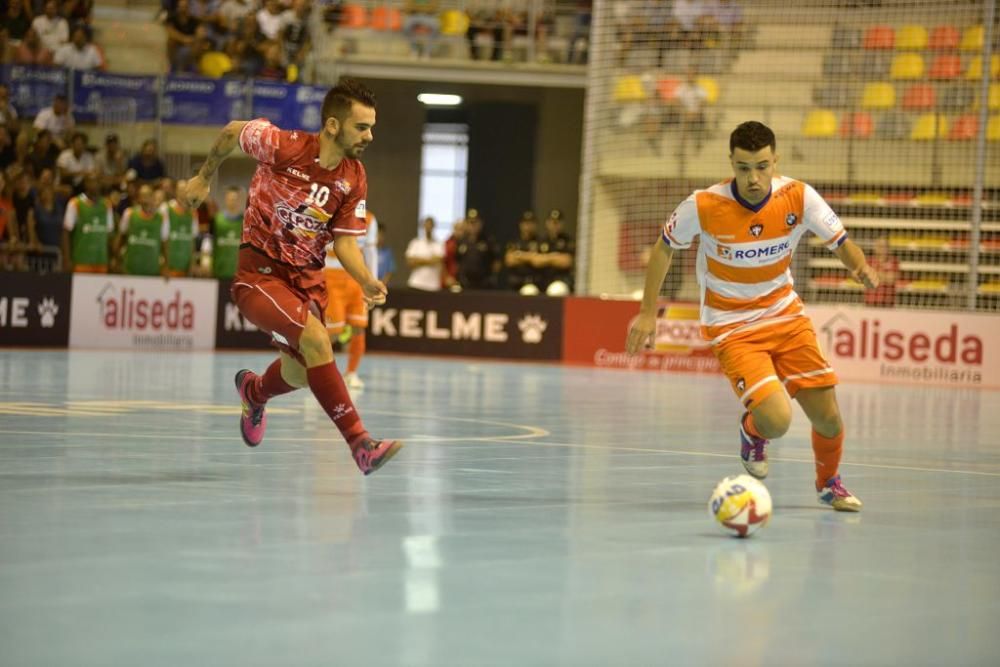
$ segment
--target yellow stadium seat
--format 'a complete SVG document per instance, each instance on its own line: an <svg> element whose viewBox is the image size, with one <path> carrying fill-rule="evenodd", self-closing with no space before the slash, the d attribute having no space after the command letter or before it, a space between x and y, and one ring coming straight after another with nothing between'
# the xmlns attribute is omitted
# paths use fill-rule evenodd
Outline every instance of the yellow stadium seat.
<svg viewBox="0 0 1000 667"><path fill-rule="evenodd" d="M802 134L805 137L816 138L826 138L836 136L837 130L837 118L833 111L822 109L816 109L810 111L805 117L802 128Z"/></svg>
<svg viewBox="0 0 1000 667"><path fill-rule="evenodd" d="M647 99L647 93L639 76L629 75L620 77L616 80L613 96L614 101L619 102L628 102L643 101Z"/></svg>
<svg viewBox="0 0 1000 667"><path fill-rule="evenodd" d="M963 51L981 51L983 46L984 38L984 30L982 25L967 27L963 33L959 48Z"/></svg>
<svg viewBox="0 0 1000 667"><path fill-rule="evenodd" d="M977 55L971 58L966 72L966 79L973 80L981 80L983 61L982 56ZM993 55L990 60L990 78L996 78L1000 77L1000 55Z"/></svg>
<svg viewBox="0 0 1000 667"><path fill-rule="evenodd" d="M895 90L892 84L883 82L868 83L865 87L862 98L862 107L866 109L887 109L895 106Z"/></svg>
<svg viewBox="0 0 1000 667"><path fill-rule="evenodd" d="M937 136L942 137L947 136L948 124L946 117L940 114L932 114L920 115L914 123L910 138L917 141L932 140ZM937 126L937 134L935 134L935 121Z"/></svg>
<svg viewBox="0 0 1000 667"><path fill-rule="evenodd" d="M716 79L709 77L698 77L696 80L696 84L704 90L706 94L706 102L709 104L714 104L718 101L719 95L719 85Z"/></svg>
<svg viewBox="0 0 1000 667"><path fill-rule="evenodd" d="M908 80L919 79L923 77L925 68L923 58L920 54L912 53L902 53L896 55L893 60L891 66L890 75L892 79L901 79Z"/></svg>
<svg viewBox="0 0 1000 667"><path fill-rule="evenodd" d="M987 139L991 141L1000 141L1000 115L995 115L990 117L987 127Z"/></svg>
<svg viewBox="0 0 1000 667"><path fill-rule="evenodd" d="M927 48L928 40L928 34L927 30L924 26L916 25L908 25L900 28L896 31L895 42L896 49L903 50L922 50Z"/></svg>
<svg viewBox="0 0 1000 667"><path fill-rule="evenodd" d="M464 11L452 9L444 12L441 16L441 32L446 35L455 35L462 36L466 34L469 28L470 22L469 16Z"/></svg>
<svg viewBox="0 0 1000 667"><path fill-rule="evenodd" d="M233 69L233 64L229 56L224 53L215 51L211 51L204 54L201 58L199 64L199 68L203 76L211 78L220 78L228 72Z"/></svg>
<svg viewBox="0 0 1000 667"><path fill-rule="evenodd" d="M993 110L1000 109L1000 84L992 84L989 86L988 99L988 109Z"/></svg>

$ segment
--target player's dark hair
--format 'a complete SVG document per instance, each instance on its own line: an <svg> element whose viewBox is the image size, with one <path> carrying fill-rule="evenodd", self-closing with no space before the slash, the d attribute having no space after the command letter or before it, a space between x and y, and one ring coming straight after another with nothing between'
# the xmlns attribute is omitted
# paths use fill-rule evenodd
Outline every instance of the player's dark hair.
<svg viewBox="0 0 1000 667"><path fill-rule="evenodd" d="M350 115L353 101L372 109L376 108L376 99L374 93L359 80L349 77L341 77L336 84L326 95L322 106L322 120L325 125L328 118L335 117L342 122Z"/></svg>
<svg viewBox="0 0 1000 667"><path fill-rule="evenodd" d="M756 152L766 147L770 146L773 152L776 148L776 138L772 130L762 123L755 121L747 121L737 126L730 135L730 154L736 147L751 152Z"/></svg>

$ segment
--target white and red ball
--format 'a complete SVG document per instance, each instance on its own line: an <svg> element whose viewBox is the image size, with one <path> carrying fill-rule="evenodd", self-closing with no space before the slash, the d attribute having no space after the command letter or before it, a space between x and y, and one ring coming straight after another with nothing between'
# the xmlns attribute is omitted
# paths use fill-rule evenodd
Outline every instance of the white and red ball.
<svg viewBox="0 0 1000 667"><path fill-rule="evenodd" d="M744 474L724 478L715 488L708 503L709 511L720 528L728 534L740 537L747 537L767 524L772 514L772 502L769 492L762 482L749 475Z"/></svg>

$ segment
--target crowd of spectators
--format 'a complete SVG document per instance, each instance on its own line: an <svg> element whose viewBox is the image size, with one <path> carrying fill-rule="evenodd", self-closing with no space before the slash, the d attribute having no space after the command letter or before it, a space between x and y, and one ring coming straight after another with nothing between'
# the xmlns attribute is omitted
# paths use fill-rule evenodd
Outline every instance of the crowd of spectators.
<svg viewBox="0 0 1000 667"><path fill-rule="evenodd" d="M0 64L9 63L24 65L56 65L78 70L105 69L105 59L100 47L94 44L91 26L93 0L2 0L0 4L0 16L4 17L0 24Z"/></svg>

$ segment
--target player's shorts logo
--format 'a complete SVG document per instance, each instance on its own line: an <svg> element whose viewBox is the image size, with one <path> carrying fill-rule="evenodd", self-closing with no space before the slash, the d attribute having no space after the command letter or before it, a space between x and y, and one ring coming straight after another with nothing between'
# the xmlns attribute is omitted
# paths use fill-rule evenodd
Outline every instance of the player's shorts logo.
<svg viewBox="0 0 1000 667"><path fill-rule="evenodd" d="M755 223L750 226L749 230L750 234L754 237L758 237L762 234L763 230L763 225L759 223Z"/></svg>
<svg viewBox="0 0 1000 667"><path fill-rule="evenodd" d="M798 219L796 213L789 213L786 217L786 226L793 227L797 223Z"/></svg>

